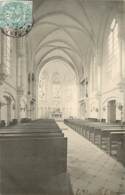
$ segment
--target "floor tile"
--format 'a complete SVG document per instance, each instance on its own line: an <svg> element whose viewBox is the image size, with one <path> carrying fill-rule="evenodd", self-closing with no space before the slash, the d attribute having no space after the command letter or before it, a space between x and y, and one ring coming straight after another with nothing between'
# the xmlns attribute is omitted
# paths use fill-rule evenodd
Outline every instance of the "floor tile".
<svg viewBox="0 0 125 195"><path fill-rule="evenodd" d="M64 130L64 134L68 139L68 172L69 172L72 185L74 192L79 191L87 191L91 193L93 192L94 193L103 188L115 192L122 191L120 192L125 193L125 167L124 167L118 162L103 151L101 149L94 145L83 137L75 132L70 128L65 125L64 123L60 122L58 124L62 130L63 128Z"/></svg>

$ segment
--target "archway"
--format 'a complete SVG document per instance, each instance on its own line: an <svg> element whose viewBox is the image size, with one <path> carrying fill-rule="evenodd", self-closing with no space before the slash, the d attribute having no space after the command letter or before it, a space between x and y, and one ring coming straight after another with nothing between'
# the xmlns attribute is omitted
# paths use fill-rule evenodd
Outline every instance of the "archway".
<svg viewBox="0 0 125 195"><path fill-rule="evenodd" d="M5 91L3 95L3 100L4 100L2 104L1 111L1 120L5 120L6 124L9 125L12 120L15 119L16 119L16 103L15 99L12 94L6 91Z"/></svg>
<svg viewBox="0 0 125 195"><path fill-rule="evenodd" d="M49 62L43 67L39 73L39 76L37 84L37 117L40 118L48 118L61 119L61 120L68 117L77 117L78 113L78 92L76 76L74 72L70 66L65 62L58 59Z"/></svg>

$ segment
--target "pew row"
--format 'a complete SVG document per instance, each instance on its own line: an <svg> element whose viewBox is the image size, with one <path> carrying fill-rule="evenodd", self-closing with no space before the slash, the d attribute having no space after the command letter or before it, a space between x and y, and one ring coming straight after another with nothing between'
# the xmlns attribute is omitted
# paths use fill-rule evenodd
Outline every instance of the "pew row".
<svg viewBox="0 0 125 195"><path fill-rule="evenodd" d="M95 122L89 122L85 120L77 119L66 119L65 118L64 123L70 127L78 133L86 138L94 144L96 145L105 151L109 154L116 157L117 159L117 153L119 149L119 147L121 147L123 143L123 139L122 139L125 133L125 127L124 125L114 124L110 124Z"/></svg>
<svg viewBox="0 0 125 195"><path fill-rule="evenodd" d="M1 171L0 178L0 192L2 195L6 194L7 195L11 194L18 195L18 194L22 195L26 194L35 195L39 194L44 195L48 194L49 195L54 195L58 194L63 195L67 195L72 194L71 185L70 187L67 172L67 138L64 137L64 135L54 121L47 122L43 121L43 127L42 125L42 121L38 121L36 122L27 124L17 125L16 128L10 127L0 129L0 173ZM53 186L53 180L54 180L59 184ZM52 123L52 128L50 127ZM44 126L46 127L44 130Z"/></svg>

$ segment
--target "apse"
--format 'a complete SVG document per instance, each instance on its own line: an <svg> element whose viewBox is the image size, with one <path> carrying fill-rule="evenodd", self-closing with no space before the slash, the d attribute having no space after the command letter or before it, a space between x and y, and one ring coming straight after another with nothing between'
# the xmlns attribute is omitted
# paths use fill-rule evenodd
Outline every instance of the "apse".
<svg viewBox="0 0 125 195"><path fill-rule="evenodd" d="M78 113L78 92L76 75L72 69L67 63L57 59L49 62L42 68L39 74L38 89L37 106L37 110L38 118L53 118L59 120L63 120L61 119L68 118L77 117Z"/></svg>

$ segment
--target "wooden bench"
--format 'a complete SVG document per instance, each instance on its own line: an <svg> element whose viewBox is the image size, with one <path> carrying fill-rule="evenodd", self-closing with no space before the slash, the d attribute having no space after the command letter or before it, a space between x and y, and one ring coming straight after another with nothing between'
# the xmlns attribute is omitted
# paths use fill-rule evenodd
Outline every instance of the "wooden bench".
<svg viewBox="0 0 125 195"><path fill-rule="evenodd" d="M116 124L108 124L96 122L90 122L82 120L74 119L67 119L66 121L65 119L65 124L69 125L72 128L77 132L86 138L90 141L98 146L102 149L109 153L111 156L113 151L114 150L117 154L117 150L119 146L119 144L122 144L122 140L123 136L125 133L125 127L124 125Z"/></svg>
<svg viewBox="0 0 125 195"><path fill-rule="evenodd" d="M117 156L118 149L121 148L124 142L124 139L125 131L118 131L116 132L110 132L109 145L109 153L110 155L114 155L113 153L115 150L115 155Z"/></svg>
<svg viewBox="0 0 125 195"><path fill-rule="evenodd" d="M37 126L38 120L37 123L33 122L32 129L30 125L21 125L14 127L9 128L4 128L0 130L0 173L1 171L0 178L0 194L11 194L15 195L22 194L46 194L50 195L52 194L56 195L59 194L66 195L68 190L68 186L64 186L66 181L59 180L59 185L65 188L64 193L58 190L58 194L56 191L56 186L52 186L52 182L53 178L60 178L63 174L66 175L67 169L67 138L65 138L63 133L59 129L59 127L54 124L55 128L51 130L51 123L54 123L54 121L49 122L48 120L46 125L44 120L43 126L41 120ZM49 191L51 186L51 192Z"/></svg>
<svg viewBox="0 0 125 195"><path fill-rule="evenodd" d="M117 153L117 157L118 161L120 161L125 167L125 135L123 135L123 141L121 145L118 149Z"/></svg>
<svg viewBox="0 0 125 195"><path fill-rule="evenodd" d="M93 131L93 143L97 145L99 145L97 144L101 142L97 140L100 140L100 135L101 137L105 135L106 137L106 134L109 135L108 132L114 131L118 131L125 130L125 127L115 126L116 125L112 126L114 125L109 125L107 126L95 127Z"/></svg>

